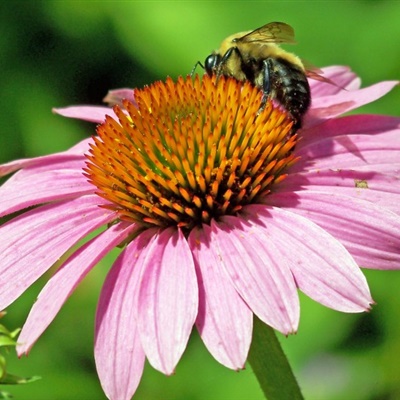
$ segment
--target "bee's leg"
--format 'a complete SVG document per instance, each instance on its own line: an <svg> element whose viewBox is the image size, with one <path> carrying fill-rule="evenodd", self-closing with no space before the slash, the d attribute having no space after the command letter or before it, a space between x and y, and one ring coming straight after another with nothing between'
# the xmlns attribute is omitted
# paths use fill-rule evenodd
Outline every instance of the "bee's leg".
<svg viewBox="0 0 400 400"><path fill-rule="evenodd" d="M232 55L234 52L242 61L242 57L240 52L238 48L236 47L230 47L226 52L222 58L220 62L220 66L221 64L225 64Z"/></svg>
<svg viewBox="0 0 400 400"><path fill-rule="evenodd" d="M230 47L223 56L218 64L218 67L216 73L218 79L222 74L222 67L226 64L229 59L233 54L234 53L239 57L242 62L243 62L242 56L238 48L236 47Z"/></svg>
<svg viewBox="0 0 400 400"><path fill-rule="evenodd" d="M199 61L197 61L191 71L190 76L190 77L194 77L193 76L198 65L202 68L204 69L204 68L203 64Z"/></svg>
<svg viewBox="0 0 400 400"><path fill-rule="evenodd" d="M263 93L260 107L258 111L258 114L262 112L263 111L265 107L271 91L271 77L272 65L271 61L268 57L267 59L263 60L263 66L262 70L263 78L263 84L262 89Z"/></svg>

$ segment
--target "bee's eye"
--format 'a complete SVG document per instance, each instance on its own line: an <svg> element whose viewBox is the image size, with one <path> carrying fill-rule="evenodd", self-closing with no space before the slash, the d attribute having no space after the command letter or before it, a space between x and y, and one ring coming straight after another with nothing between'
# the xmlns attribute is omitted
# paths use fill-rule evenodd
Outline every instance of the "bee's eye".
<svg viewBox="0 0 400 400"><path fill-rule="evenodd" d="M219 54L210 54L205 60L205 69L208 74L211 75L216 66L220 63L221 57Z"/></svg>

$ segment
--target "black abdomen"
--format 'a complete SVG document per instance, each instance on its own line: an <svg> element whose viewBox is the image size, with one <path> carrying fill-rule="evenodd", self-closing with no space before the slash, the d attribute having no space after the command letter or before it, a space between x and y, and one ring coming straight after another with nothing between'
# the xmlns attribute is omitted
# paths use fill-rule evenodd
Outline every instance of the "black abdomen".
<svg viewBox="0 0 400 400"><path fill-rule="evenodd" d="M269 83L264 81L264 88L269 86L269 95L272 99L276 99L291 115L294 121L294 129L296 130L301 127L302 118L310 106L311 100L310 89L306 75L300 67L281 58L269 58L264 61L264 68L268 68L269 71L264 71L264 79L269 79Z"/></svg>

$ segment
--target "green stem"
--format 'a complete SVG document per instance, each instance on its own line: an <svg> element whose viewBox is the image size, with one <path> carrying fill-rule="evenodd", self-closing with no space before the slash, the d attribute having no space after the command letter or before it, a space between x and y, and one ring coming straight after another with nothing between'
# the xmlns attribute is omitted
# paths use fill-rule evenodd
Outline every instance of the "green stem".
<svg viewBox="0 0 400 400"><path fill-rule="evenodd" d="M270 400L304 400L298 384L287 359L273 329L255 317L254 320L253 337L248 359L251 366L267 399Z"/></svg>

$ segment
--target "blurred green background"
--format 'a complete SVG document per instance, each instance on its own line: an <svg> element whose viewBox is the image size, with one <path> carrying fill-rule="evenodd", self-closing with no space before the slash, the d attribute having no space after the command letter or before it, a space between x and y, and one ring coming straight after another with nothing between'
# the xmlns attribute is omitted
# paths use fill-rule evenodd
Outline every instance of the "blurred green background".
<svg viewBox="0 0 400 400"><path fill-rule="evenodd" d="M294 26L299 44L289 49L318 67L335 64L348 65L360 75L364 86L383 80L400 79L400 1L354 1L147 1L7 1L0 4L0 100L0 162L63 150L94 133L94 125L62 118L51 113L51 108L77 104L100 104L109 88L140 87L157 79L188 74L197 60L202 61L229 34L258 27L270 21L284 21ZM302 317L298 335L281 339L307 400L400 400L400 272L365 271L377 306L369 314L349 315L331 311L301 295ZM113 260L110 255L80 286L53 323L33 348L29 357L18 360L13 352L8 355L10 372L28 375L41 375L43 380L24 386L7 388L20 400L88 400L105 398L98 381L93 360L93 322L97 298L105 275ZM233 400L264 398L249 366L239 374L226 369L213 360L195 333L173 377L166 377L147 366L135 399ZM9 308L5 322L10 329L22 325L47 275ZM357 111L399 115L400 89L396 89L384 98Z"/></svg>

